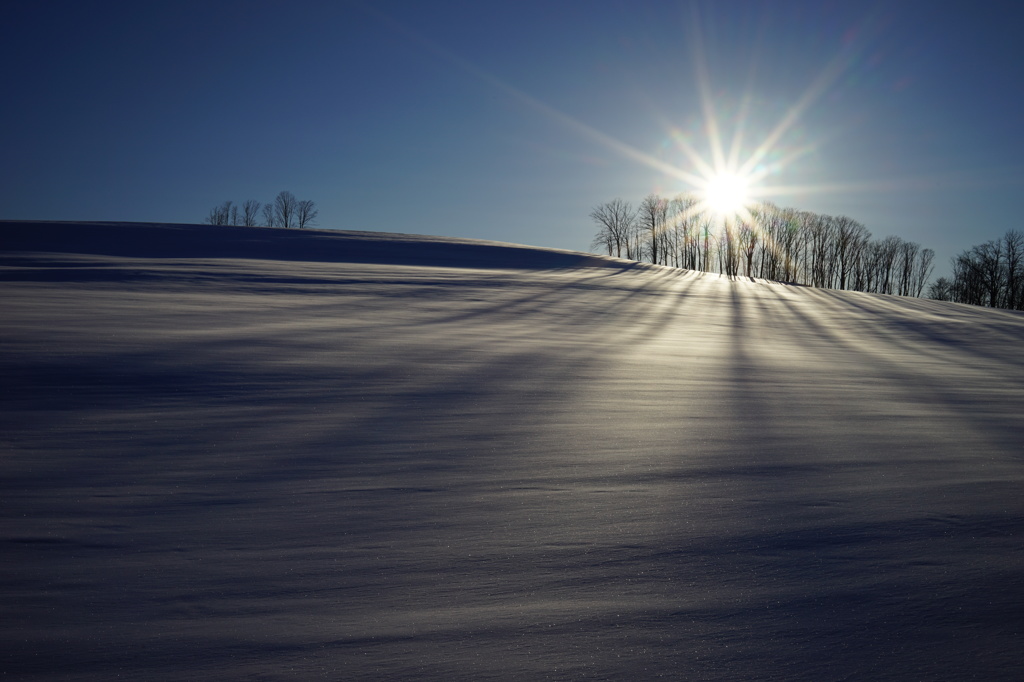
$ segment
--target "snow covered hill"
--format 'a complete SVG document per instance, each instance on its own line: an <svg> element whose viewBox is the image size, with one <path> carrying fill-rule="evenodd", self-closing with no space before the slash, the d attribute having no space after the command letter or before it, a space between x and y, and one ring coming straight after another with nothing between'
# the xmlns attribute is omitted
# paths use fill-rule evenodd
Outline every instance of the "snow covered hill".
<svg viewBox="0 0 1024 682"><path fill-rule="evenodd" d="M385 234L196 226L0 222L0 547L0 672L26 679L605 679L796 680L1021 679L1024 626L1024 315L923 300L790 287L513 245Z"/></svg>

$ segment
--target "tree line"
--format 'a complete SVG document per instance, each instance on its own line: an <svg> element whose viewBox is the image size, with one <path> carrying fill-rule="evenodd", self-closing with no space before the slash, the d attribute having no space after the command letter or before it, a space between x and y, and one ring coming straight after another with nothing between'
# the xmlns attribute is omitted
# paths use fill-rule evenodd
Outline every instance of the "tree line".
<svg viewBox="0 0 1024 682"><path fill-rule="evenodd" d="M894 236L874 240L866 227L850 217L823 215L762 202L748 208L747 215L726 221L722 227L710 212L702 210L699 198L687 194L667 199L651 193L635 208L628 202L617 198L595 208L589 216L599 227L591 247L604 249L612 256L694 270L765 279L817 287L921 297L933 268L934 251Z"/></svg>
<svg viewBox="0 0 1024 682"><path fill-rule="evenodd" d="M976 245L952 259L952 278L940 277L929 287L929 296L934 299L1005 309L1024 310L1024 233L1011 230L999 239Z"/></svg>
<svg viewBox="0 0 1024 682"><path fill-rule="evenodd" d="M282 190L272 202L263 204L255 200L248 200L238 205L229 200L211 210L204 222L211 225L258 226L293 228L304 228L313 226L318 215L318 209L312 200L299 200L290 192Z"/></svg>

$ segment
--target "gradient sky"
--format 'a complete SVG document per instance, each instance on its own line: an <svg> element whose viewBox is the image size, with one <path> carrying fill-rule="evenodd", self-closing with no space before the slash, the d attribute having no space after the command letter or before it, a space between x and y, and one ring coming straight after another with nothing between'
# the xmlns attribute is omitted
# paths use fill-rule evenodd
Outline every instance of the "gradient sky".
<svg viewBox="0 0 1024 682"><path fill-rule="evenodd" d="M0 154L0 218L199 222L222 200L272 199L281 189L318 202L321 227L461 236L586 251L596 228L587 216L594 206L618 196L636 202L651 191L669 195L692 189L684 178L698 170L687 148L710 162L715 137L742 162L753 157L769 171L764 196L781 205L856 218L877 237L894 234L936 250L939 275L955 253L1014 229L1023 229L1024 169L1024 6L1008 2L499 1L235 2L14 2L0 6Z"/></svg>

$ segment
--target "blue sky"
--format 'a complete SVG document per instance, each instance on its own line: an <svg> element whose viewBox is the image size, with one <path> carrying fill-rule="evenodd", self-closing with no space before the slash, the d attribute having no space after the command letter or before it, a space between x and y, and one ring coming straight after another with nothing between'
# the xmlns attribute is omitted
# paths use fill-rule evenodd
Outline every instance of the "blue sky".
<svg viewBox="0 0 1024 682"><path fill-rule="evenodd" d="M1023 226L1020 207L1024 186L1024 45L1016 33L1024 21L1024 8L1000 2L581 2L391 1L370 2L41 2L6 2L0 10L0 82L6 103L0 109L0 218L199 222L224 199L270 201L281 189L318 202L321 227L462 236L585 250L595 230L587 215L594 206L617 196L637 202L650 191L670 195L692 189L683 178L697 170L683 146L710 161L713 120L726 153L742 123L736 158L744 162L762 148L758 163L769 170L763 193L780 205L856 218L878 236L894 234L935 249L940 273L956 252Z"/></svg>

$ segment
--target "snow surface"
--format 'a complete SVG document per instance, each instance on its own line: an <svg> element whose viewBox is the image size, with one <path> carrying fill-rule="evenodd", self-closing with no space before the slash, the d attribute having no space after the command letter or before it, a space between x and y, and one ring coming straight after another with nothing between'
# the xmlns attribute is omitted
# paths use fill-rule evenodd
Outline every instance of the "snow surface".
<svg viewBox="0 0 1024 682"><path fill-rule="evenodd" d="M27 679L389 679L1020 680L1024 672L1024 317L1015 313L930 301L743 281L586 255L483 242L382 234L193 226L0 222L0 357L3 385L0 419L0 673Z"/></svg>

